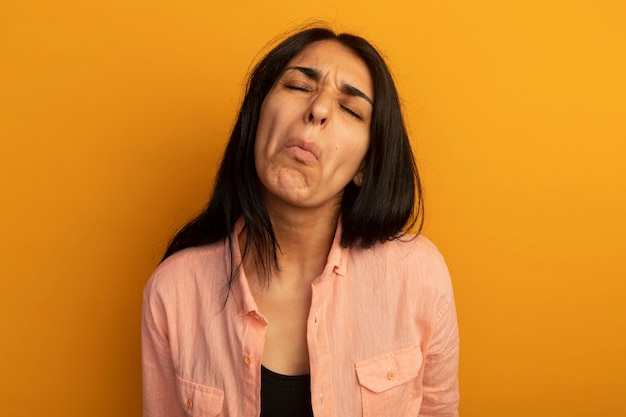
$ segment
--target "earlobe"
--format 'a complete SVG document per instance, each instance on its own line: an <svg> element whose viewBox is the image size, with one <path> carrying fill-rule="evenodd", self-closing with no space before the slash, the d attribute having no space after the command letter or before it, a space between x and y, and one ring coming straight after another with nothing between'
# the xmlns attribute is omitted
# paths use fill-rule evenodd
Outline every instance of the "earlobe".
<svg viewBox="0 0 626 417"><path fill-rule="evenodd" d="M354 184L358 187L360 187L363 185L364 177L364 176L360 171L353 179Z"/></svg>

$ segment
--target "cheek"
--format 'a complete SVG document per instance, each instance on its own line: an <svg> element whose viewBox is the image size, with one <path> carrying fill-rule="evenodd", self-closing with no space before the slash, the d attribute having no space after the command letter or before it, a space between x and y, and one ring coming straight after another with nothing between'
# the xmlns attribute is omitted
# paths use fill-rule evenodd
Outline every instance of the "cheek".
<svg viewBox="0 0 626 417"><path fill-rule="evenodd" d="M348 142L343 150L344 159L344 163L352 169L356 170L360 169L366 154L369 148L370 143L369 138L369 132L366 133L368 134L358 135Z"/></svg>
<svg viewBox="0 0 626 417"><path fill-rule="evenodd" d="M264 103L261 109L259 120L255 137L254 147L254 151L255 161L257 165L262 164L264 155L268 147L268 143L272 124L265 103Z"/></svg>
<svg viewBox="0 0 626 417"><path fill-rule="evenodd" d="M284 109L282 112L276 100L272 100L272 96L268 96L261 107L255 140L255 157L259 157L263 154L271 153L272 149L271 148L277 144L272 143L272 138L277 137L277 130L281 126L285 124L281 117L284 119Z"/></svg>

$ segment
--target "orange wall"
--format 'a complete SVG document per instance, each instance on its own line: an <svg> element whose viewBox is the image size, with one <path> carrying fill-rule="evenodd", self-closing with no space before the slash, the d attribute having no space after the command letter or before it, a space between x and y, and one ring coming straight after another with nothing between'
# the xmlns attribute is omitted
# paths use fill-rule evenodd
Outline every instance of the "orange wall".
<svg viewBox="0 0 626 417"><path fill-rule="evenodd" d="M626 416L623 379L626 369L626 15L624 2L571 0L483 1L448 0L386 1L300 3L280 0L263 4L250 0L215 5L204 1L165 2L114 0L108 2L1 0L0 5L0 280L0 359L0 416L136 416L141 413L139 323L141 290L172 232L206 200L217 159L231 125L249 64L268 40L312 16L370 37L392 61L427 188L428 221L425 233L441 247L453 273L462 337L461 412L464 417L541 416Z"/></svg>

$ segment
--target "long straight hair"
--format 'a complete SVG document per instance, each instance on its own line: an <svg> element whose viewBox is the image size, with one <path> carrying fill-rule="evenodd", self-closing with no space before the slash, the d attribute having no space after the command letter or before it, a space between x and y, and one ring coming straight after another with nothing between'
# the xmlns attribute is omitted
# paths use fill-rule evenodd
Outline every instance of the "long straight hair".
<svg viewBox="0 0 626 417"><path fill-rule="evenodd" d="M258 275L268 284L272 269L278 268L277 253L279 247L261 192L261 188L255 165L254 146L260 110L265 98L289 62L312 43L328 40L337 41L358 55L367 66L373 81L375 98L370 129L370 144L364 160L364 182L360 188L351 182L345 187L340 209L342 229L341 242L342 247L370 247L376 243L399 238L411 229L421 232L424 211L421 182L411 149L402 114L399 97L391 74L383 58L371 44L361 37L349 34L338 34L325 27L312 27L293 34L274 47L254 68L247 84L244 99L221 161L210 199L205 209L175 234L162 260L183 249L227 240L230 250L230 276L225 284L228 293L236 277L239 265L234 265L233 242L237 237L231 235L237 221L243 219L247 242L242 255L243 260L252 249L255 261L261 270Z"/></svg>

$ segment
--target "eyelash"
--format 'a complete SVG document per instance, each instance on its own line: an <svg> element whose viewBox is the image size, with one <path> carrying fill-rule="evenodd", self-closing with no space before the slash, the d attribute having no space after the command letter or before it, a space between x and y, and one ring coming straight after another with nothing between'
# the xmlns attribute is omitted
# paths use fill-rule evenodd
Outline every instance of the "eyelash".
<svg viewBox="0 0 626 417"><path fill-rule="evenodd" d="M293 84L282 83L283 86L288 89L298 91L304 91L309 92L312 90L306 86Z"/></svg>
<svg viewBox="0 0 626 417"><path fill-rule="evenodd" d="M359 113L343 104L340 103L340 106L352 116L361 121L364 119L362 115Z"/></svg>
<svg viewBox="0 0 626 417"><path fill-rule="evenodd" d="M361 114L342 103L340 103L340 107L344 110L350 115L361 121L365 119ZM312 90L303 85L290 84L286 83L281 83L284 87L290 90L308 92Z"/></svg>

